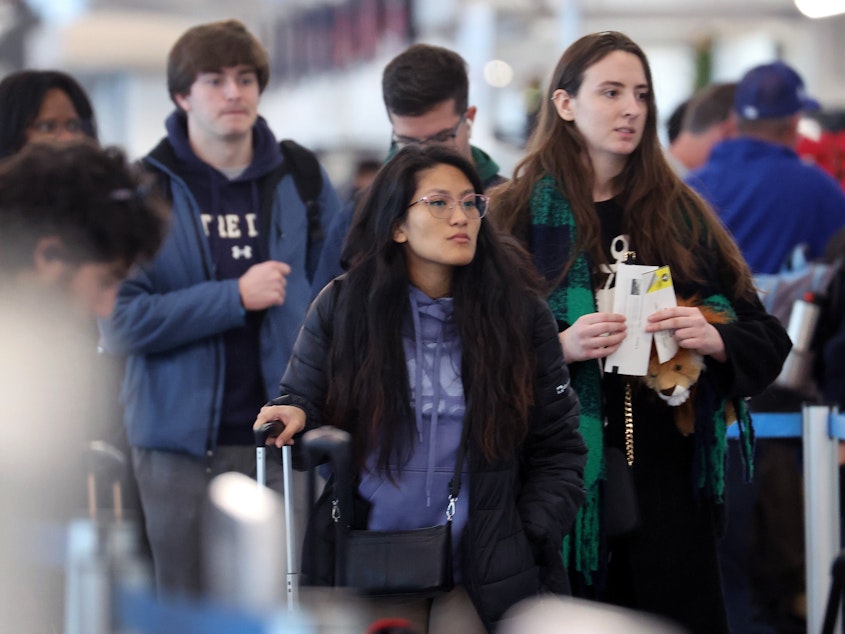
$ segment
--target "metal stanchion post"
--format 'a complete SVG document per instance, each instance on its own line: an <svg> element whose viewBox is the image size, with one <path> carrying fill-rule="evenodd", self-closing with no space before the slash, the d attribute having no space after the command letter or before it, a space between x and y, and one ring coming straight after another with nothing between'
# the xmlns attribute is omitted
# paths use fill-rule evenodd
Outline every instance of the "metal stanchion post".
<svg viewBox="0 0 845 634"><path fill-rule="evenodd" d="M824 406L805 405L802 412L803 426L803 451L805 503L805 531L807 606L807 632L821 632L831 580L830 568L840 550L840 523L838 461L838 440L831 437L830 428L831 408Z"/></svg>

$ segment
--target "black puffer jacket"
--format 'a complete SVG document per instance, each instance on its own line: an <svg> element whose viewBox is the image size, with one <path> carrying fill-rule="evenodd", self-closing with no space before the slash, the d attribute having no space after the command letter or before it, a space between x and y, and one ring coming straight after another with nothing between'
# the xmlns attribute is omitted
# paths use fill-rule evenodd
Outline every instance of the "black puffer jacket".
<svg viewBox="0 0 845 634"><path fill-rule="evenodd" d="M563 360L555 321L545 302L538 298L526 296L535 305L533 331L525 334L533 340L537 358L535 412L526 439L509 457L492 464L470 445L469 452L470 511L462 542L462 566L465 586L486 626L491 629L509 607L524 598L534 596L542 591L569 594L569 584L561 557L562 539L571 526L583 497L583 470L586 458L586 447L578 431L579 406L577 397L569 386L569 374ZM307 429L319 426L322 420L320 408L325 399L329 377L324 372L333 329L333 320L344 317L335 313L335 297L345 289L342 276L325 288L311 307L296 342L290 362L281 384L282 397L274 401L299 406L307 412ZM465 393L470 393L465 379Z"/></svg>

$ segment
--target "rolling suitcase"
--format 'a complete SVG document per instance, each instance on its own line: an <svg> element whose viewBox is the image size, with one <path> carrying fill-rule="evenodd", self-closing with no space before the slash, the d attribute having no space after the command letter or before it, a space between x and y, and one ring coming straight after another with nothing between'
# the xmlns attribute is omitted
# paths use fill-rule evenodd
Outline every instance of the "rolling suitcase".
<svg viewBox="0 0 845 634"><path fill-rule="evenodd" d="M296 543L292 479L292 458L290 446L284 446L281 451L284 485L284 507L286 542L286 594L288 608L292 610L299 607L298 557L296 550ZM267 438L278 436L284 427L282 421L271 421L263 425L255 432L256 458L256 480L261 487L266 485Z"/></svg>

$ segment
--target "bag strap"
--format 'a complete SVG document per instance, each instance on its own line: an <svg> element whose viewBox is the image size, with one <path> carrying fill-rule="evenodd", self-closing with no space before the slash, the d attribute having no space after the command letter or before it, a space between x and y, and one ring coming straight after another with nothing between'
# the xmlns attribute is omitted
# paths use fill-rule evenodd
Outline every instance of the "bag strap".
<svg viewBox="0 0 845 634"><path fill-rule="evenodd" d="M321 222L321 214L320 197L323 187L323 177L319 161L314 152L290 139L284 139L279 144L284 160L283 167L293 178L296 191L306 210L306 215L308 236L306 248L306 274L310 283L312 281L317 267L318 249L325 239L325 232Z"/></svg>
<svg viewBox="0 0 845 634"><path fill-rule="evenodd" d="M462 474L462 469L468 443L469 433L469 425L465 420L462 427L461 441L457 450L455 468L452 478L449 483L449 499L447 507L447 521L451 522L454 516L456 508L456 504L461 486Z"/></svg>
<svg viewBox="0 0 845 634"><path fill-rule="evenodd" d="M280 141L280 147L285 161L293 178L298 195L306 208L309 234L309 243L315 243L323 240L325 236L320 219L319 197L323 186L323 180L318 159L312 151L290 139Z"/></svg>

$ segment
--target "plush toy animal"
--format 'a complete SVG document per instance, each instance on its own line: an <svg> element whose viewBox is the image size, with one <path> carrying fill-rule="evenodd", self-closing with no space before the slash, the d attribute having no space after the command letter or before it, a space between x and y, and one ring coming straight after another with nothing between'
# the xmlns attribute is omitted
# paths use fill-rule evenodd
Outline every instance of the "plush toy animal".
<svg viewBox="0 0 845 634"><path fill-rule="evenodd" d="M694 432L695 413L694 408L695 390L696 384L701 374L706 369L702 355L695 351L679 347L675 356L663 363L659 363L655 347L652 343L652 350L647 374L644 378L645 384L656 392L659 397L669 405L676 408L675 415L676 426L682 434L688 435ZM698 307L709 323L727 323L729 320L727 315L699 305ZM726 417L729 424L735 421L735 413L729 402L726 406ZM696 305L693 300L677 302L681 305Z"/></svg>

